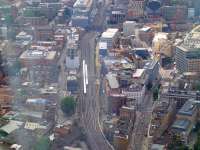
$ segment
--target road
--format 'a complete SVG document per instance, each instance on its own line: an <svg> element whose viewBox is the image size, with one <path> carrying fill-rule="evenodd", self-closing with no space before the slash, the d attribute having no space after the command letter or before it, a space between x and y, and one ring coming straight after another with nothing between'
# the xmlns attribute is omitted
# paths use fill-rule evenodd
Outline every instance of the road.
<svg viewBox="0 0 200 150"><path fill-rule="evenodd" d="M60 102L61 102L60 100L65 96L66 92L66 85L67 77L65 69L65 63L64 63L66 58L67 52L67 47L66 49L67 43L66 41L66 44L63 50L59 60L58 59L58 63L57 63L60 69L58 80L59 90L59 97L60 97L57 102L57 115L56 113L57 118L56 119L58 124L62 124L64 122L68 119L70 118L66 118L66 117L63 113L60 107Z"/></svg>
<svg viewBox="0 0 200 150"><path fill-rule="evenodd" d="M147 92L145 97L141 105L137 109L136 116L136 120L134 125L133 134L132 132L131 142L130 142L128 150L145 150L146 148L144 147L145 143L144 144L148 131L148 126L150 122L152 109L152 99L153 101L152 94L149 92Z"/></svg>
<svg viewBox="0 0 200 150"><path fill-rule="evenodd" d="M87 32L80 41L81 55L82 60L86 60L85 61L88 66L88 79L87 94L83 94L83 79L81 79L81 93L79 99L78 106L80 118L81 123L86 133L87 139L89 145L92 150L111 150L112 148L106 139L102 132L99 121L99 114L100 110L99 101L99 89L97 84L96 83L96 79L97 79L99 75L96 75L95 68L95 48L96 44L95 43L95 39L97 34L94 32ZM82 69L81 71L80 75L81 73L82 75Z"/></svg>

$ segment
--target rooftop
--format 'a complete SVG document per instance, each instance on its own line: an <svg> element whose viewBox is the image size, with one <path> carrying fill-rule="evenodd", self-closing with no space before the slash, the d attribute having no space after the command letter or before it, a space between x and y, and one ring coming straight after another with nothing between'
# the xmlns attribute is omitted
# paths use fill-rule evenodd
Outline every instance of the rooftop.
<svg viewBox="0 0 200 150"><path fill-rule="evenodd" d="M47 100L42 98L29 98L31 99L27 99L26 103L29 104L42 104L43 105L47 103Z"/></svg>
<svg viewBox="0 0 200 150"><path fill-rule="evenodd" d="M133 73L133 78L139 78L144 74L145 70L146 69L137 69L135 73Z"/></svg>
<svg viewBox="0 0 200 150"><path fill-rule="evenodd" d="M184 42L178 47L183 47L181 48L185 51L187 51L200 50L200 25L196 27L189 33L188 33L184 39Z"/></svg>
<svg viewBox="0 0 200 150"><path fill-rule="evenodd" d="M141 28L140 31L146 32L150 31L151 27L146 26L146 27Z"/></svg>
<svg viewBox="0 0 200 150"><path fill-rule="evenodd" d="M189 101L186 101L185 103L179 111L178 113L179 115L183 115L192 116L194 112L195 112L197 108L195 104L191 101L187 100Z"/></svg>
<svg viewBox="0 0 200 150"><path fill-rule="evenodd" d="M161 40L167 40L168 38L168 33L163 32L160 32L156 33L154 37L153 42L159 42Z"/></svg>
<svg viewBox="0 0 200 150"><path fill-rule="evenodd" d="M11 120L10 119L9 123L2 127L0 129L4 131L9 134L17 129L18 129L22 126L23 122Z"/></svg>
<svg viewBox="0 0 200 150"><path fill-rule="evenodd" d="M116 28L109 28L104 32L103 32L101 37L104 38L113 38L119 30Z"/></svg>
<svg viewBox="0 0 200 150"><path fill-rule="evenodd" d="M117 88L119 88L119 84L117 78L116 77L117 75L110 72L110 73L107 74L106 77L108 81L109 85L112 89Z"/></svg>
<svg viewBox="0 0 200 150"><path fill-rule="evenodd" d="M188 120L184 119L180 120L177 120L173 123L172 128L173 129L179 130L181 131L185 131L190 127L188 126L192 123Z"/></svg>
<svg viewBox="0 0 200 150"><path fill-rule="evenodd" d="M27 129L31 130L40 129L45 129L48 127L38 124L40 123L30 122L26 122L24 128Z"/></svg>
<svg viewBox="0 0 200 150"><path fill-rule="evenodd" d="M21 54L20 59L32 59L32 60L36 59L40 59L53 60L54 59L56 55L56 51L49 51L35 50L27 50L25 51Z"/></svg>
<svg viewBox="0 0 200 150"><path fill-rule="evenodd" d="M154 144L151 146L151 150L164 150L165 148L165 146L163 145L158 144Z"/></svg>
<svg viewBox="0 0 200 150"><path fill-rule="evenodd" d="M149 61L145 64L144 69L153 69L154 67L158 62L158 60L153 60Z"/></svg>
<svg viewBox="0 0 200 150"><path fill-rule="evenodd" d="M76 0L76 1L73 6L74 7L90 7L93 1L94 0Z"/></svg>

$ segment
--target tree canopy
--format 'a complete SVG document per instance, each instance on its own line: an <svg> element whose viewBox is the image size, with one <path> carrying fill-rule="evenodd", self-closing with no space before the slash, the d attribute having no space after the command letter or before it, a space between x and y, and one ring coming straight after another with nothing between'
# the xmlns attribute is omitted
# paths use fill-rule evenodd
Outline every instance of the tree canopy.
<svg viewBox="0 0 200 150"><path fill-rule="evenodd" d="M74 97L69 96L64 98L61 100L61 108L64 113L68 115L72 115L75 111L76 103Z"/></svg>
<svg viewBox="0 0 200 150"><path fill-rule="evenodd" d="M185 145L183 141L181 141L181 137L178 135L173 135L173 136L170 142L167 147L167 149L172 150L189 150L189 148Z"/></svg>
<svg viewBox="0 0 200 150"><path fill-rule="evenodd" d="M198 132L197 139L194 145L194 148L192 149L196 150L200 150L200 132Z"/></svg>

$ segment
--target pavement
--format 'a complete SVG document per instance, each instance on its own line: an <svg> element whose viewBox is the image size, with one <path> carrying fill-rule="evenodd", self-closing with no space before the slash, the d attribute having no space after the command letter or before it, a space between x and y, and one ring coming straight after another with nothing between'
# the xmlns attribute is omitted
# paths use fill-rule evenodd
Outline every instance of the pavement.
<svg viewBox="0 0 200 150"><path fill-rule="evenodd" d="M104 135L101 129L101 127L99 121L99 114L100 110L99 99L99 86L96 81L101 76L98 74L96 74L95 63L95 46L96 48L95 39L98 33L94 32L87 32L83 37L80 42L81 54L81 59L85 61L88 66L88 79L87 92L85 95L83 92L83 75L81 78L81 93L79 97L78 107L78 111L80 116L80 120L86 134L88 143L89 144L91 149L94 150L110 150L113 148L112 147L107 140Z"/></svg>

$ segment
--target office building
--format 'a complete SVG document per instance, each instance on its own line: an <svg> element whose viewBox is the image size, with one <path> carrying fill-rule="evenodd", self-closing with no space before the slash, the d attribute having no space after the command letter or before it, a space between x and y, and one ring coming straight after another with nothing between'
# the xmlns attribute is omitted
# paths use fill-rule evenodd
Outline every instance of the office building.
<svg viewBox="0 0 200 150"><path fill-rule="evenodd" d="M78 0L74 3L73 8L72 23L73 26L79 26L84 28L89 26L91 12L93 7L93 0Z"/></svg>
<svg viewBox="0 0 200 150"><path fill-rule="evenodd" d="M200 73L200 26L196 26L190 33L189 32L182 43L176 47L175 60L176 58L176 67L178 70L179 71L183 73L184 72L195 72Z"/></svg>
<svg viewBox="0 0 200 150"><path fill-rule="evenodd" d="M115 46L115 41L117 37L118 33L118 29L114 28L108 28L104 33L103 31L101 38L100 37L100 42L104 42L107 43L107 48L109 49L113 48L114 44Z"/></svg>
<svg viewBox="0 0 200 150"><path fill-rule="evenodd" d="M126 36L134 35L135 33L136 22L134 21L125 21L123 24L123 34Z"/></svg>
<svg viewBox="0 0 200 150"><path fill-rule="evenodd" d="M142 17L144 16L144 12L145 0L129 0L128 9L128 16L126 16L130 19L133 19Z"/></svg>

